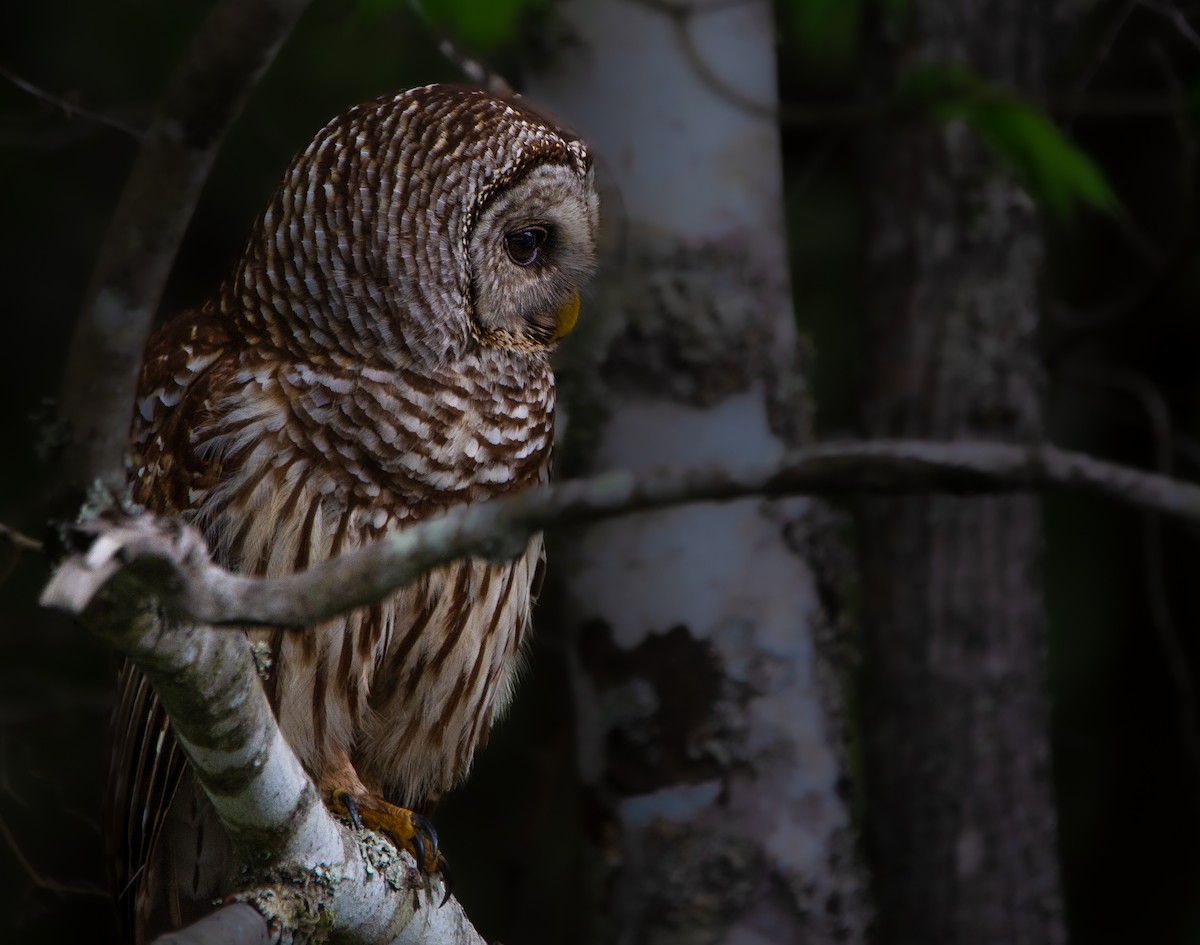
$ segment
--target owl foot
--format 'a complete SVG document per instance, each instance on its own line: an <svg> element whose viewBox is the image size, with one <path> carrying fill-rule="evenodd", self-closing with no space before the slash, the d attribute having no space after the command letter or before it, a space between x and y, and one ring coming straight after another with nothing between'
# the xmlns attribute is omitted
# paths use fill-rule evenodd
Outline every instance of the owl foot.
<svg viewBox="0 0 1200 945"><path fill-rule="evenodd" d="M429 877L440 876L443 882L444 894L441 905L448 901L451 893L452 875L446 859L439 850L436 831L428 819L416 812L393 805L375 795L335 789L333 796L335 810L345 814L355 829L367 828L387 835L396 845L412 854L421 870Z"/></svg>

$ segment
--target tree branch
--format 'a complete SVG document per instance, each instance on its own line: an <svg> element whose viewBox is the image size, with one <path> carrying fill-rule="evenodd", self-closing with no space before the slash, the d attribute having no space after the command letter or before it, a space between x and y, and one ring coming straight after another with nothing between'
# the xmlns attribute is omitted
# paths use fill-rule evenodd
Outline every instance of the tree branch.
<svg viewBox="0 0 1200 945"><path fill-rule="evenodd" d="M86 625L115 649L132 659L149 679L171 719L173 732L242 860L247 886L230 901L248 903L266 918L273 934L294 942L323 941L333 931L344 941L366 943L414 942L482 945L454 899L439 909L413 859L373 832L352 830L334 820L278 728L258 676L249 641L244 634L219 632L198 624L165 620L154 597L162 580L172 580L167 560L185 563L208 559L202 540L196 531L147 517L135 521L141 535L156 533L163 558L137 563L150 566L121 568L119 537L102 535L84 558L69 558L52 579L50 598L75 601ZM215 933L212 923L176 934L174 942L200 942ZM260 930L252 923L233 921L225 931L244 929L249 943Z"/></svg>
<svg viewBox="0 0 1200 945"><path fill-rule="evenodd" d="M176 521L143 515L120 522L82 526L96 537L86 553L69 557L56 572L42 595L42 604L82 616L86 625L145 671L173 722L176 735L235 845L244 853L252 885L230 900L250 903L272 926L299 941L316 940L332 930L355 942L480 943L458 903L420 909L422 881L413 861L373 833L350 831L332 818L274 722L245 634L218 632L206 624L311 626L350 608L377 600L435 566L470 555L502 560L519 553L533 533L553 524L576 524L692 502L814 493L1007 492L1039 488L1084 491L1186 520L1200 521L1200 486L1048 446L969 441L931 442L898 440L823 444L794 451L780 462L742 468L702 467L643 475L615 472L550 486L450 512L292 576L265 580L234 574L213 564L199 532ZM204 943L228 927L246 929L244 943L257 941L261 928L241 913L172 935L174 945Z"/></svg>
<svg viewBox="0 0 1200 945"><path fill-rule="evenodd" d="M624 514L694 502L813 493L1007 492L1038 489L1083 491L1181 519L1200 522L1200 486L1159 475L1139 471L1047 445L1020 445L981 441L878 441L821 444L796 451L779 463L733 469L715 466L641 474L615 472L558 484L450 512L288 577L265 579L231 573L212 563L199 536L176 525L165 533L161 523L149 516L92 529L101 535L85 558L68 559L43 593L43 604L80 614L106 582L125 570L137 574L176 618L207 624L311 626L351 608L371 603L436 566L470 555L501 560L519 554L532 534L550 525L581 524ZM90 575L85 596L75 572Z"/></svg>
<svg viewBox="0 0 1200 945"><path fill-rule="evenodd" d="M210 14L164 94L154 120L146 134L105 240L87 294L88 300L70 347L62 391L62 410L73 431L71 461L59 465L79 480L67 484L80 487L98 477L117 492L122 484L122 459L141 355L171 266L219 145L258 80L309 0L222 0Z"/></svg>
<svg viewBox="0 0 1200 945"><path fill-rule="evenodd" d="M138 140L142 139L143 131L109 115L85 107L64 97L58 96L21 77L4 66L0 64L0 77L6 79L13 85L30 95L61 109L68 120L77 116L107 127L120 131Z"/></svg>

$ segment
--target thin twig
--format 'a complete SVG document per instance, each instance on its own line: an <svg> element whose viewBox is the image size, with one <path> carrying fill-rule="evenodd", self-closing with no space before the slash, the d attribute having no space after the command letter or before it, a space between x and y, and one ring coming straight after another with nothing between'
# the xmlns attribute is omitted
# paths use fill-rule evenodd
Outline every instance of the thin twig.
<svg viewBox="0 0 1200 945"><path fill-rule="evenodd" d="M1179 189L1182 195L1183 215L1186 220L1193 220L1194 193L1193 170L1197 152L1197 143L1187 105L1187 94L1163 44L1153 37L1148 43L1149 51L1159 70L1170 97L1176 106L1172 113L1175 132L1180 144L1179 171Z"/></svg>
<svg viewBox="0 0 1200 945"><path fill-rule="evenodd" d="M1043 355L1044 360L1052 366L1060 362L1080 344L1104 330L1138 315L1183 272L1195 254L1200 227L1191 226L1165 260L1154 266L1145 282L1090 311L1073 312L1061 305L1049 306L1049 313L1065 330L1064 334L1050 343Z"/></svg>
<svg viewBox="0 0 1200 945"><path fill-rule="evenodd" d="M0 76L6 79L12 84L34 97L51 104L62 110L68 118L80 117L101 125L123 132L138 140L143 140L144 131L101 112L97 112L49 92L21 77L0 64Z"/></svg>
<svg viewBox="0 0 1200 945"><path fill-rule="evenodd" d="M56 894L88 896L107 899L110 895L107 891L94 886L63 883L43 876L25 855L4 818L0 815L0 835L29 879L39 888Z"/></svg>
<svg viewBox="0 0 1200 945"><path fill-rule="evenodd" d="M421 20L426 29L437 39L438 49L442 56L462 72L469 81L486 89L493 95L504 98L514 95L515 89L511 83L484 63L468 54L458 44L431 16L422 0L409 0L409 7Z"/></svg>
<svg viewBox="0 0 1200 945"><path fill-rule="evenodd" d="M1196 683L1178 625L1171 610L1164 563L1162 516L1155 511L1143 511L1141 518L1143 574L1150 618L1163 655L1164 667L1175 695L1178 734L1193 777L1200 785L1200 716L1198 712ZM1168 406L1159 390L1143 376L1131 371L1074 368L1063 373L1066 380L1103 387L1132 399L1144 413L1152 436L1154 467L1163 475L1171 475L1173 470L1173 426Z"/></svg>
<svg viewBox="0 0 1200 945"><path fill-rule="evenodd" d="M1200 50L1200 35L1187 19L1182 11L1170 4L1161 2L1157 0L1135 0L1138 5L1170 21L1175 27L1180 36L1197 50Z"/></svg>
<svg viewBox="0 0 1200 945"><path fill-rule="evenodd" d="M23 534L0 522L0 548L7 544L6 554L0 555L0 584L5 583L17 566L24 551L35 551L40 553L44 551L44 547L42 543Z"/></svg>
<svg viewBox="0 0 1200 945"><path fill-rule="evenodd" d="M1091 60L1081 73L1071 92L1071 99L1075 101L1082 99L1083 95L1094 80L1117 38L1139 0L1127 0L1123 7L1117 12L1101 39ZM1074 120L1074 107L1069 107L1065 122L1069 130Z"/></svg>
<svg viewBox="0 0 1200 945"><path fill-rule="evenodd" d="M6 541L18 549L43 553L45 548L43 543L26 535L7 525L0 523L0 538Z"/></svg>
<svg viewBox="0 0 1200 945"><path fill-rule="evenodd" d="M697 16L743 5L747 0L727 0L720 2L683 5L662 0L632 0L638 5L665 16L673 25L679 45L698 79L717 96L745 112L777 123L801 126L858 126L883 115L889 106L887 102L858 102L809 105L793 102L780 103L755 100L731 85L717 73L696 44L691 27L692 22Z"/></svg>
<svg viewBox="0 0 1200 945"><path fill-rule="evenodd" d="M1084 119L1120 119L1133 118L1154 119L1167 117L1186 118L1187 106L1168 95L1111 89L1078 98L1069 95L1048 95L1030 100L1048 112L1059 117L1069 130L1076 121Z"/></svg>

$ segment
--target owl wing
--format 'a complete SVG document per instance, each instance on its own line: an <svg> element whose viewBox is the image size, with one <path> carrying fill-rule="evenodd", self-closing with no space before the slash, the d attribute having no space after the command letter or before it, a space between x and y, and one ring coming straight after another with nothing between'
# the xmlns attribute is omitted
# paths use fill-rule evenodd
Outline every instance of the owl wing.
<svg viewBox="0 0 1200 945"><path fill-rule="evenodd" d="M138 900L148 862L185 768L185 759L170 731L169 720L145 677L130 661L123 661L118 676L117 697L112 726L113 740L107 810L110 877L117 903L123 933L128 939L135 927Z"/></svg>
<svg viewBox="0 0 1200 945"><path fill-rule="evenodd" d="M190 426L207 413L214 383L221 377L221 365L230 351L230 338L216 318L203 312L198 316L182 316L156 332L149 342L140 377L131 439L134 453L131 474L131 493L134 501L159 514L185 514L190 504L188 495L211 487L221 472L211 461L202 461L191 448ZM128 660L119 668L115 706L111 725L112 743L105 815L110 877L124 934L131 936L136 924L139 894L148 878L145 873L167 814L186 769L186 760L171 732L169 720L147 678Z"/></svg>

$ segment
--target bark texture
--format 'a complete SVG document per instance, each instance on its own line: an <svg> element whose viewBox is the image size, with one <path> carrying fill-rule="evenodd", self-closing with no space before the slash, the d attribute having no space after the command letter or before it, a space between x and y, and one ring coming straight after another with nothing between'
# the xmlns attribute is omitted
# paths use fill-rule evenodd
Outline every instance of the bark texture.
<svg viewBox="0 0 1200 945"><path fill-rule="evenodd" d="M552 549L553 574L564 578L574 645L581 769L588 799L586 825L597 862L591 941L658 944L861 941L865 921L845 787L837 674L826 660L831 631L808 559L817 509L811 501L750 499L715 507L698 505L598 525ZM770 3L679 6L579 0L560 6L574 42L558 74L544 75L531 93L573 122L597 153L605 231L614 244L558 374L567 395L567 471L642 470L699 463L773 462L806 435L806 407L785 256Z"/></svg>
<svg viewBox="0 0 1200 945"><path fill-rule="evenodd" d="M208 557L200 533L171 522L144 517L100 532L86 552L65 558L42 594L42 604L72 614L144 672L172 720L172 729L233 845L240 864L239 891L228 899L251 905L271 927L271 940L286 945L318 945L332 938L346 945L483 945L456 900L435 908L434 891L412 857L372 830L356 830L335 821L280 731L263 690L252 648L244 633L167 620L155 599L172 579L167 561L186 572ZM166 939L178 943L211 941L221 936L232 945L251 945L261 940L263 930L239 909L217 919L211 916ZM133 567L126 551L158 547L154 558L139 557Z"/></svg>
<svg viewBox="0 0 1200 945"><path fill-rule="evenodd" d="M81 492L97 478L114 494L121 494L125 484L123 461L127 448L130 406L133 402L142 354L169 272L222 139L310 0L226 0L216 4L166 88L154 119L144 138L91 278L85 307L71 342L61 391L62 414L72 431L65 458L57 464L63 489Z"/></svg>
<svg viewBox="0 0 1200 945"><path fill-rule="evenodd" d="M1039 513L1035 496L871 499L861 502L863 582L865 763L869 834L882 943L1056 943L1064 939L1051 780ZM914 119L882 128L864 157L869 214L864 420L868 436L986 437L1029 443L1042 439L1037 280L1042 251L1032 202L967 128ZM1043 6L1031 0L914 0L896 20L880 5L866 18L876 29L868 54L889 89L907 69L927 64L965 62L988 80L1030 94L1042 83Z"/></svg>

